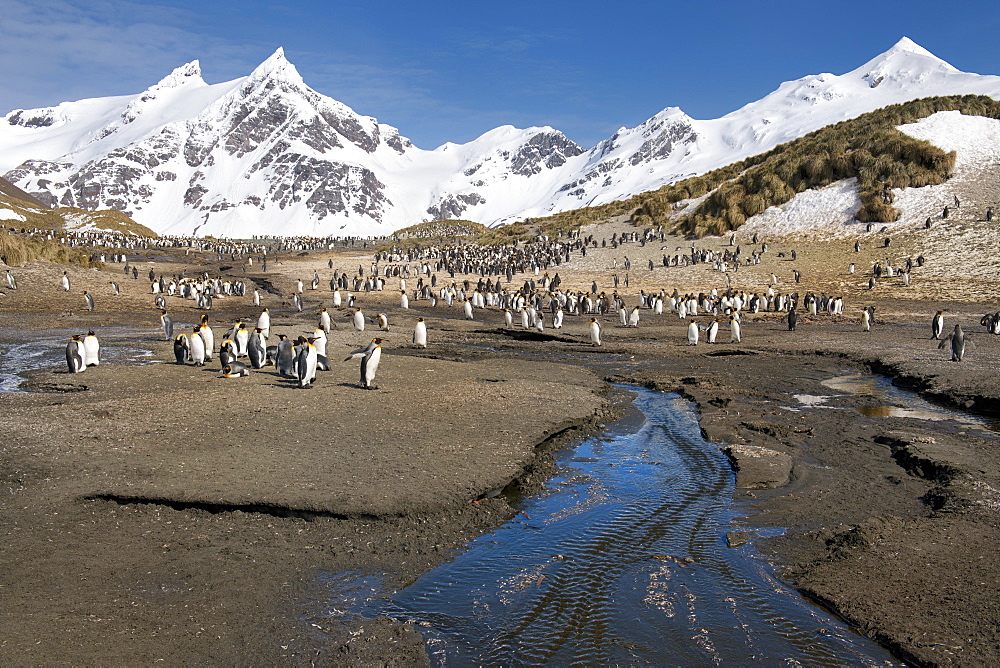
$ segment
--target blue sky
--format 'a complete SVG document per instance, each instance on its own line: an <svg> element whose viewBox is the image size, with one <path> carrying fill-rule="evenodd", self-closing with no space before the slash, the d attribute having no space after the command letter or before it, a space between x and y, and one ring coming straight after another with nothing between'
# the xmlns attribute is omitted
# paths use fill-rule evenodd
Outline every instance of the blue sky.
<svg viewBox="0 0 1000 668"><path fill-rule="evenodd" d="M857 67L906 36L963 71L1000 75L1000 2L931 3L920 0L869 2L677 2L506 1L501 3L393 1L260 2L71 0L0 0L0 116L14 109L53 105L65 100L139 93L181 64L199 58L206 81L216 83L244 76L280 46L311 87L398 129L422 148L433 148L446 141L466 142L499 125L555 127L587 149L622 126L635 126L667 106L677 106L695 118L716 118L763 96L785 81L820 72L843 73Z"/></svg>

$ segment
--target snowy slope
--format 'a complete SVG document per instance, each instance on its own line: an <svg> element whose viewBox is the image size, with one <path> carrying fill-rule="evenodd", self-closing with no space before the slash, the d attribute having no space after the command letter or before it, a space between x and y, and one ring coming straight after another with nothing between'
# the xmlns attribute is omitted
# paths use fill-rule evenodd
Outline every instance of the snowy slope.
<svg viewBox="0 0 1000 668"><path fill-rule="evenodd" d="M1000 97L1000 77L962 73L904 37L893 48L846 75L820 74L785 83L768 96L716 120L696 120L670 107L635 128L623 128L587 152L552 128L499 127L466 144L446 144L430 152L415 147L397 131L309 88L280 49L246 77L212 86L203 81L197 61L184 65L139 95L68 102L52 108L10 112L0 124L0 174L44 202L88 208L117 208L160 233L246 237L256 235L381 235L424 220L459 217L492 224L612 201L731 163L828 125L887 105L925 96L974 93Z"/></svg>

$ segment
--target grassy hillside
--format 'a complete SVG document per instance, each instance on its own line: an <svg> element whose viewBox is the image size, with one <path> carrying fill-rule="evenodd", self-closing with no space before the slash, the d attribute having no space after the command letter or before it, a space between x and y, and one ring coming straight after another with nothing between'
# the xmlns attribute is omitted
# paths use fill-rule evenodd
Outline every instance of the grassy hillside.
<svg viewBox="0 0 1000 668"><path fill-rule="evenodd" d="M896 126L913 122L937 112L956 110L964 114L1000 118L1000 102L985 96L956 96L926 98L888 107L815 131L757 156L617 202L560 213L534 222L541 225L576 226L624 214L631 215L636 224L645 227L660 225L693 236L716 235L739 228L747 218L787 202L799 192L856 176L862 205L857 218L863 222L892 222L900 215L892 205L891 189L939 184L948 179L954 167L955 154L945 152L926 141L914 139L897 130ZM687 206L684 212L677 212L678 203L703 197L693 208Z"/></svg>
<svg viewBox="0 0 1000 668"><path fill-rule="evenodd" d="M86 253L57 242L10 232L6 230L37 229L60 231L94 227L99 229L152 237L157 236L153 231L133 221L125 214L116 210L86 211L81 209L65 207L54 209L34 205L0 191L0 211L11 211L19 217L0 219L0 224L8 229L0 230L0 259L6 264L14 266L41 259L68 264L92 266Z"/></svg>

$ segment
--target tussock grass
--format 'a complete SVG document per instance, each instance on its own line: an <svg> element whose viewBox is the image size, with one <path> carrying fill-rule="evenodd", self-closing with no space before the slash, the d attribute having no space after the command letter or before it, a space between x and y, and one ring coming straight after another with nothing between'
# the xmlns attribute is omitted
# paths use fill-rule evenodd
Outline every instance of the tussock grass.
<svg viewBox="0 0 1000 668"><path fill-rule="evenodd" d="M691 236L720 235L739 228L747 218L789 201L798 193L856 176L862 205L857 217L860 222L893 222L900 215L892 205L892 189L940 184L951 177L956 157L925 141L911 138L895 128L942 111L957 111L966 114L1000 119L1000 102L986 96L969 95L925 98L893 105L826 127L742 161L617 202L560 213L534 222L544 226L548 221L581 225L628 213L636 225L646 227L661 226ZM699 197L705 197L693 210L679 214L676 204Z"/></svg>

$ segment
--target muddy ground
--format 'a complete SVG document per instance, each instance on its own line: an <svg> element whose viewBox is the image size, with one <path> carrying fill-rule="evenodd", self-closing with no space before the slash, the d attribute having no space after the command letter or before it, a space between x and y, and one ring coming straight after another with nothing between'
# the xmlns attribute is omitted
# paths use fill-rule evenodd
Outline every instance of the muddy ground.
<svg viewBox="0 0 1000 668"><path fill-rule="evenodd" d="M866 292L863 279L842 272L853 251L838 240L798 254L812 281L805 286L778 285L846 295L849 314L808 318L790 333L778 313L746 316L743 344L685 345L685 324L674 315L646 315L635 330L604 317L604 347L589 346L585 318L570 316L561 331L505 330L500 312L484 310L468 322L458 309L418 302L400 310L397 291L356 295L366 313L386 312L390 325L376 391L357 388L357 362L340 360L375 334L351 329L348 308L332 308L327 261L352 271L371 262L361 250L282 257L263 276L237 264L228 270L235 278L256 279L279 332L308 333L315 325L317 307L328 307L337 326L328 345L333 368L304 391L265 369L243 379L221 379L217 361L202 369L172 364L146 282L118 279L120 269L71 271L75 290L64 294L55 285L64 268L42 264L16 269L21 287L0 297L4 333L133 325L146 339L156 365L104 365L73 376L56 369L31 374L26 393L2 395L0 470L0 602L0 660L4 663L243 663L410 664L427 662L418 630L382 619L351 628L332 617L326 576L346 572L380 573L391 586L402 586L514 512L498 490L520 476L523 489L537 489L547 472L540 451L594 428L618 414L606 378L680 392L698 403L706 436L728 449L738 475L737 503L748 513L735 524L794 586L837 612L908 661L930 664L990 665L1000 658L1000 558L1000 462L995 435L955 423L864 415L855 408L880 404L877 397L832 391L821 382L850 373L884 373L938 401L996 416L1000 400L1000 338L985 334L977 320L997 306L986 298L992 286L977 284L966 301L943 300L938 279ZM598 250L559 269L566 285L609 284L624 254L639 268L663 249L631 245ZM694 291L725 286L723 275L703 267L633 271L622 293L632 302L640 288ZM946 308L946 329L960 321L973 336L977 349L963 364L954 363L929 340L929 318ZM219 258L195 256L140 263L140 272L220 272ZM253 323L259 311L246 297L218 299L211 316L217 335L238 317ZM737 276L747 290L761 290L786 262L776 241L766 262ZM324 277L319 290L304 292L304 312L291 309L292 281L316 270ZM173 297L168 305L180 332L202 312ZM427 319L431 345L424 351L409 344L415 317ZM865 304L879 305L874 331L861 333L856 313ZM786 527L781 538L756 538L755 527ZM82 288L97 295L97 312L83 312ZM802 403L795 395L829 396L821 407ZM122 296L110 295L110 280L121 283Z"/></svg>

